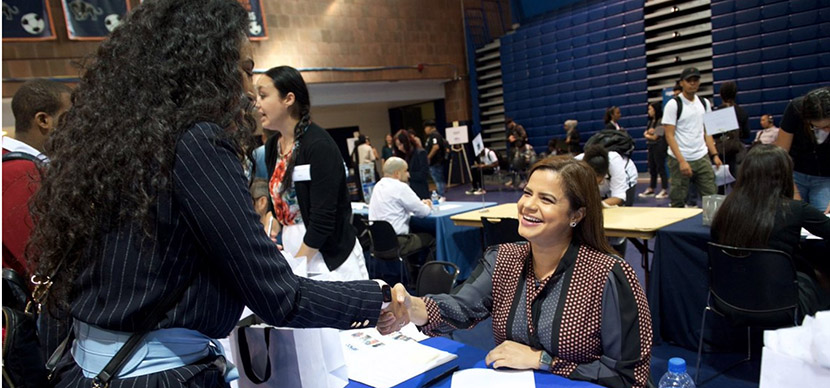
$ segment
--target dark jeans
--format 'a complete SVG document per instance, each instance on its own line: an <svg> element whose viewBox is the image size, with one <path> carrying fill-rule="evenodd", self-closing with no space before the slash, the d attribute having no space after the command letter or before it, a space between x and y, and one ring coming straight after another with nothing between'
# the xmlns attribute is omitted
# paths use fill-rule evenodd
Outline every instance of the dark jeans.
<svg viewBox="0 0 830 388"><path fill-rule="evenodd" d="M437 194L441 196L445 196L446 178L444 172L444 167L443 163L439 163L439 164L431 166L429 168L430 173L436 185Z"/></svg>
<svg viewBox="0 0 830 388"><path fill-rule="evenodd" d="M648 145L648 170L650 173L650 189L655 190L657 186L657 179L659 175L661 186L664 190L668 189L668 181L666 169L667 145L666 141L661 136L656 143Z"/></svg>
<svg viewBox="0 0 830 388"><path fill-rule="evenodd" d="M398 235L397 238L401 250L400 254L404 261L410 275L410 280L411 286L415 284L420 266L426 261L434 260L435 248L436 243L434 236L427 233L413 233L405 235ZM427 252L426 258L422 259L423 255L415 255L422 250Z"/></svg>
<svg viewBox="0 0 830 388"><path fill-rule="evenodd" d="M482 174L487 175L491 175L495 172L494 168L484 168L482 169L478 167L475 166L471 167L472 183L472 189L474 190L483 188L482 181Z"/></svg>

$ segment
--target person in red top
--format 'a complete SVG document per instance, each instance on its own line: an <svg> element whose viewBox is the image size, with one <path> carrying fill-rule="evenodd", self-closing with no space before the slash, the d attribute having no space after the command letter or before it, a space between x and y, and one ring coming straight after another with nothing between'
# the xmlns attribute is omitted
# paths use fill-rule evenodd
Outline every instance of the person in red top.
<svg viewBox="0 0 830 388"><path fill-rule="evenodd" d="M57 125L62 114L69 110L71 89L63 84L43 79L36 79L24 83L12 98L12 109L15 119L15 138L3 137L2 142L3 164L2 203L3 201L2 228L3 251L2 262L3 268L10 268L27 278L34 263L29 263L24 253L32 228L32 223L29 211L29 199L39 186L38 178L39 174L37 164L49 161L42 152L47 138Z"/></svg>

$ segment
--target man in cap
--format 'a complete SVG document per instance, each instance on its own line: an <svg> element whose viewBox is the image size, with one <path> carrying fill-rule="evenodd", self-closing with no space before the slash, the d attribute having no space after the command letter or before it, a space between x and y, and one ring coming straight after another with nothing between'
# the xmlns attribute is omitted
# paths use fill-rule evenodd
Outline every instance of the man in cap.
<svg viewBox="0 0 830 388"><path fill-rule="evenodd" d="M718 166L722 164L711 136L706 134L703 119L704 114L711 111L711 105L708 100L700 98L696 94L700 85L700 71L696 68L687 68L682 71L679 83L683 90L679 95L668 101L664 110L662 122L665 129L665 137L669 146L668 155L668 163L670 171L670 183L671 187L670 198L672 207L683 207L685 202L690 182L694 182L697 186L701 196L711 195L716 193L714 174L711 164ZM713 156L711 162L708 156Z"/></svg>

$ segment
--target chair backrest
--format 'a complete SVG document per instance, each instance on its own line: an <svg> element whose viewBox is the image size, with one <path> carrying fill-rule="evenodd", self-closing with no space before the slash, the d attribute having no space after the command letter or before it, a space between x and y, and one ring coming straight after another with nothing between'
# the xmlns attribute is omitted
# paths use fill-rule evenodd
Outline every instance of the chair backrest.
<svg viewBox="0 0 830 388"><path fill-rule="evenodd" d="M424 264L421 268L417 279L416 292L417 296L423 296L427 294L440 294L449 293L454 285L459 272L458 266L451 262L439 261L431 261Z"/></svg>
<svg viewBox="0 0 830 388"><path fill-rule="evenodd" d="M366 221L371 241L371 254L377 258L387 260L400 260L400 249L395 230L389 222L385 221Z"/></svg>
<svg viewBox="0 0 830 388"><path fill-rule="evenodd" d="M798 306L798 283L794 264L790 256L782 251L768 249L732 247L709 242L709 277L710 307L727 318L735 325L743 325L777 327L796 325L799 317Z"/></svg>
<svg viewBox="0 0 830 388"><path fill-rule="evenodd" d="M505 243L509 243L521 241L526 241L526 239L519 235L518 230L519 223L518 219L512 218L482 218L482 222L484 235L485 245L488 246Z"/></svg>
<svg viewBox="0 0 830 388"><path fill-rule="evenodd" d="M371 246L371 240L366 222L367 220L367 216L360 214L354 213L352 219L352 225L355 231L355 234L361 246L364 251L370 250Z"/></svg>

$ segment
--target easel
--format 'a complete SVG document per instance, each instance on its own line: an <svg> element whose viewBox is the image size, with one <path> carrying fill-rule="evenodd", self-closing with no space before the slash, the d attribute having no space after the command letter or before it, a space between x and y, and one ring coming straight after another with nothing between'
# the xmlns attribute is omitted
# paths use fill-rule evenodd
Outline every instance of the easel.
<svg viewBox="0 0 830 388"><path fill-rule="evenodd" d="M461 144L451 145L452 152L456 153L460 153L459 157L462 161L462 167L466 169L468 175L472 180L472 174L470 169L469 164L468 158L466 152L466 148ZM455 158L450 157L449 171L447 185L449 185L452 181L453 165ZM461 179L461 183L467 183L462 169Z"/></svg>

